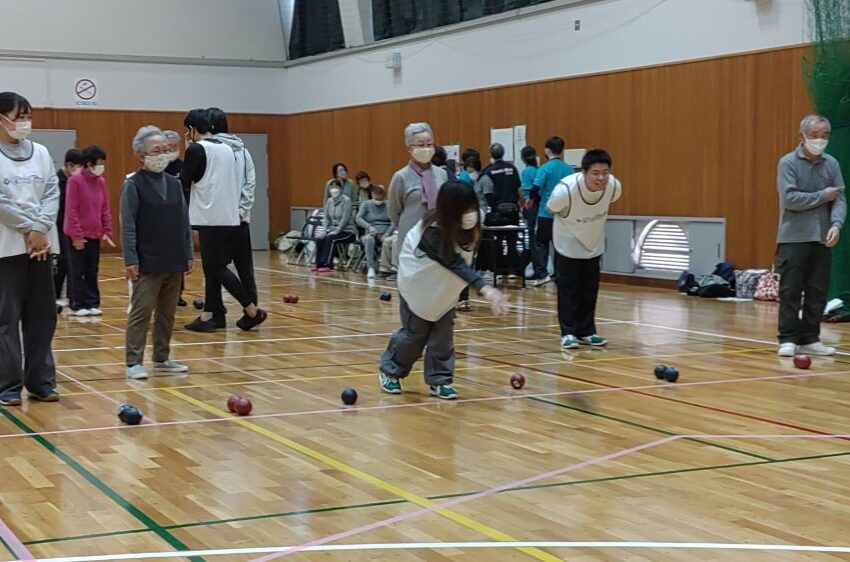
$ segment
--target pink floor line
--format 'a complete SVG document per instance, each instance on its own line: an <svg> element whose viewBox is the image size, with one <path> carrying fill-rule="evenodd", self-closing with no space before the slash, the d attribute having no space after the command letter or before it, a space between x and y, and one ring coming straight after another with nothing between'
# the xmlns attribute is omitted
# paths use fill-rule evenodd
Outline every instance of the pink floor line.
<svg viewBox="0 0 850 562"><path fill-rule="evenodd" d="M33 562L37 560L34 556L26 547L9 527L5 523L1 518L0 520L0 537L9 547L15 557L21 562Z"/></svg>
<svg viewBox="0 0 850 562"><path fill-rule="evenodd" d="M736 435L727 434L723 435L682 435L681 438L692 439L846 439L850 438L850 434L828 434L824 435L818 434L752 434Z"/></svg>
<svg viewBox="0 0 850 562"><path fill-rule="evenodd" d="M679 439L679 436L670 436L616 452L600 456L565 467L501 485L469 496L461 497L441 502L406 513L322 538L276 553L253 559L249 562L265 562L298 552L310 547L324 544L372 530L384 527L419 516L436 512L440 510L495 494L500 492L564 474L619 458L661 445Z"/></svg>
<svg viewBox="0 0 850 562"><path fill-rule="evenodd" d="M331 405L334 406L338 406L338 403L313 393L292 386L284 382L269 379L261 375L228 365L220 361L214 360L212 362L228 369L231 369L251 377L257 380L265 381L275 385L312 398Z"/></svg>
<svg viewBox="0 0 850 562"><path fill-rule="evenodd" d="M493 396L455 400L453 404L509 400L527 398L544 398L584 394L591 394L635 390L646 390L663 388L672 389L681 387L768 381L775 380L807 378L850 374L850 371L837 371L833 372L781 375L766 377L753 377L734 379L671 384L667 383L615 388L597 388L528 394L515 394L507 396ZM72 429L25 433L0 434L0 439L36 436L43 436L130 429L142 427L160 427L234 421L235 417L148 423L142 426L103 426L90 428ZM312 415L356 411L366 411L446 405L444 401L433 400L425 402L374 406L344 407L325 409L252 415L251 418L258 419Z"/></svg>

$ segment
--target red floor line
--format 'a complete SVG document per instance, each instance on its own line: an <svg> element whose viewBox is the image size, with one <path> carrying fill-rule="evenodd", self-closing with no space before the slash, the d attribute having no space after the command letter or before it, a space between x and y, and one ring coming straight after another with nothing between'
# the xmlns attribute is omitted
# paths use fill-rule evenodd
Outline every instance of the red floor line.
<svg viewBox="0 0 850 562"><path fill-rule="evenodd" d="M820 435L831 435L832 433L799 425L745 413L683 400L635 390L623 389L627 392L708 410L762 422L774 425ZM479 359L517 368L530 370L555 376L561 378L603 387L615 389L621 387L570 375L568 375L531 366L527 366L498 359L494 359L462 352L456 352L460 355L472 358ZM840 438L846 440L850 440L850 438Z"/></svg>

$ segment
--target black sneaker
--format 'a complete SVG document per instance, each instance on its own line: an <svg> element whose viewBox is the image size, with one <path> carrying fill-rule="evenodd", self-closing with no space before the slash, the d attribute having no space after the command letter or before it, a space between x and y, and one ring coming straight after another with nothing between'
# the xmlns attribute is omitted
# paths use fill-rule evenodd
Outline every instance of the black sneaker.
<svg viewBox="0 0 850 562"><path fill-rule="evenodd" d="M212 321L216 329L226 329L227 325L226 322L226 318L224 314L220 314L214 313L212 319Z"/></svg>
<svg viewBox="0 0 850 562"><path fill-rule="evenodd" d="M206 333L214 332L218 327L213 319L207 320L203 320L200 316L190 323L185 325L184 328L191 331Z"/></svg>
<svg viewBox="0 0 850 562"><path fill-rule="evenodd" d="M253 318L246 315L236 322L237 327L245 331L248 331L261 324L268 319L268 313L262 309L257 309L257 314Z"/></svg>
<svg viewBox="0 0 850 562"><path fill-rule="evenodd" d="M60 398L58 392L52 389L51 390L45 391L41 393L30 393L29 396L30 400L42 402L58 402Z"/></svg>
<svg viewBox="0 0 850 562"><path fill-rule="evenodd" d="M180 307L184 307L188 306L188 303L182 297L178 300L178 304L176 304Z"/></svg>

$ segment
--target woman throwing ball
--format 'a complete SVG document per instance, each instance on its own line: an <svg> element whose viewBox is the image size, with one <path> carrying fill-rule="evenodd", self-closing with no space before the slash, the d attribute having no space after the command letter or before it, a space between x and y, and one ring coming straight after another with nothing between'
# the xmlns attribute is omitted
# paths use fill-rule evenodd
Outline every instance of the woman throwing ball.
<svg viewBox="0 0 850 562"><path fill-rule="evenodd" d="M506 296L493 287L485 285L484 280L470 266L473 252L480 238L479 205L473 188L460 182L451 181L444 184L438 194L436 207L428 211L423 219L407 234L400 253L398 270L401 328L394 333L381 359L380 385L383 391L399 395L402 391L400 380L408 376L413 366L426 347L424 373L425 383L429 385L431 395L448 400L457 398L457 392L452 385L455 362L453 339L455 308L459 293L468 285L475 289L490 302L494 313L504 315L508 309Z"/></svg>

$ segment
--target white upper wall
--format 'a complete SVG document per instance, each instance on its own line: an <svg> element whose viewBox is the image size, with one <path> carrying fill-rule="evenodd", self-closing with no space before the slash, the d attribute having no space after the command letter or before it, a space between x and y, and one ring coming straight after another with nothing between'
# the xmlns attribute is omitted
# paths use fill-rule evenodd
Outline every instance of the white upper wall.
<svg viewBox="0 0 850 562"><path fill-rule="evenodd" d="M744 52L806 42L805 0L600 0L591 3L466 29L374 50L352 53L284 69L116 62L0 59L0 90L18 90L37 106L76 107L72 89L79 78L94 78L99 86L98 108L113 109L183 111L190 108L216 105L233 112L264 113L293 113L439 94ZM56 8L58 0L5 0L4 10L26 9L40 31L31 34L32 26L7 25L0 37L0 50L91 50L90 41L116 49L108 52L145 56L196 56L200 45L206 45L203 56L223 58L245 57L264 51L268 57L281 45L278 0L149 0L143 4L114 0L74 0L74 5L104 6L85 19L104 23L86 27L95 38L75 38L82 26L66 22L81 17ZM146 40L143 31L154 15L168 43ZM386 55L394 51L402 52L402 72L396 73L384 67ZM105 18L113 4L138 10L138 15ZM190 34L202 17L209 17L207 39ZM60 17L66 21L65 44L54 33ZM574 31L574 20L581 19L581 31ZM4 22L28 21L7 17Z"/></svg>
<svg viewBox="0 0 850 562"><path fill-rule="evenodd" d="M283 112L292 113L416 97L651 65L799 44L806 41L805 0L600 0L587 4L563 8L538 15L529 15L490 25L474 25L461 31L289 68L283 71L281 103ZM402 71L397 73L385 68L385 58L393 51L402 52ZM581 31L574 31L575 20L581 20Z"/></svg>
<svg viewBox="0 0 850 562"><path fill-rule="evenodd" d="M127 56L276 61L285 60L279 0L2 0L3 31L0 35L0 51L10 55L19 52Z"/></svg>

